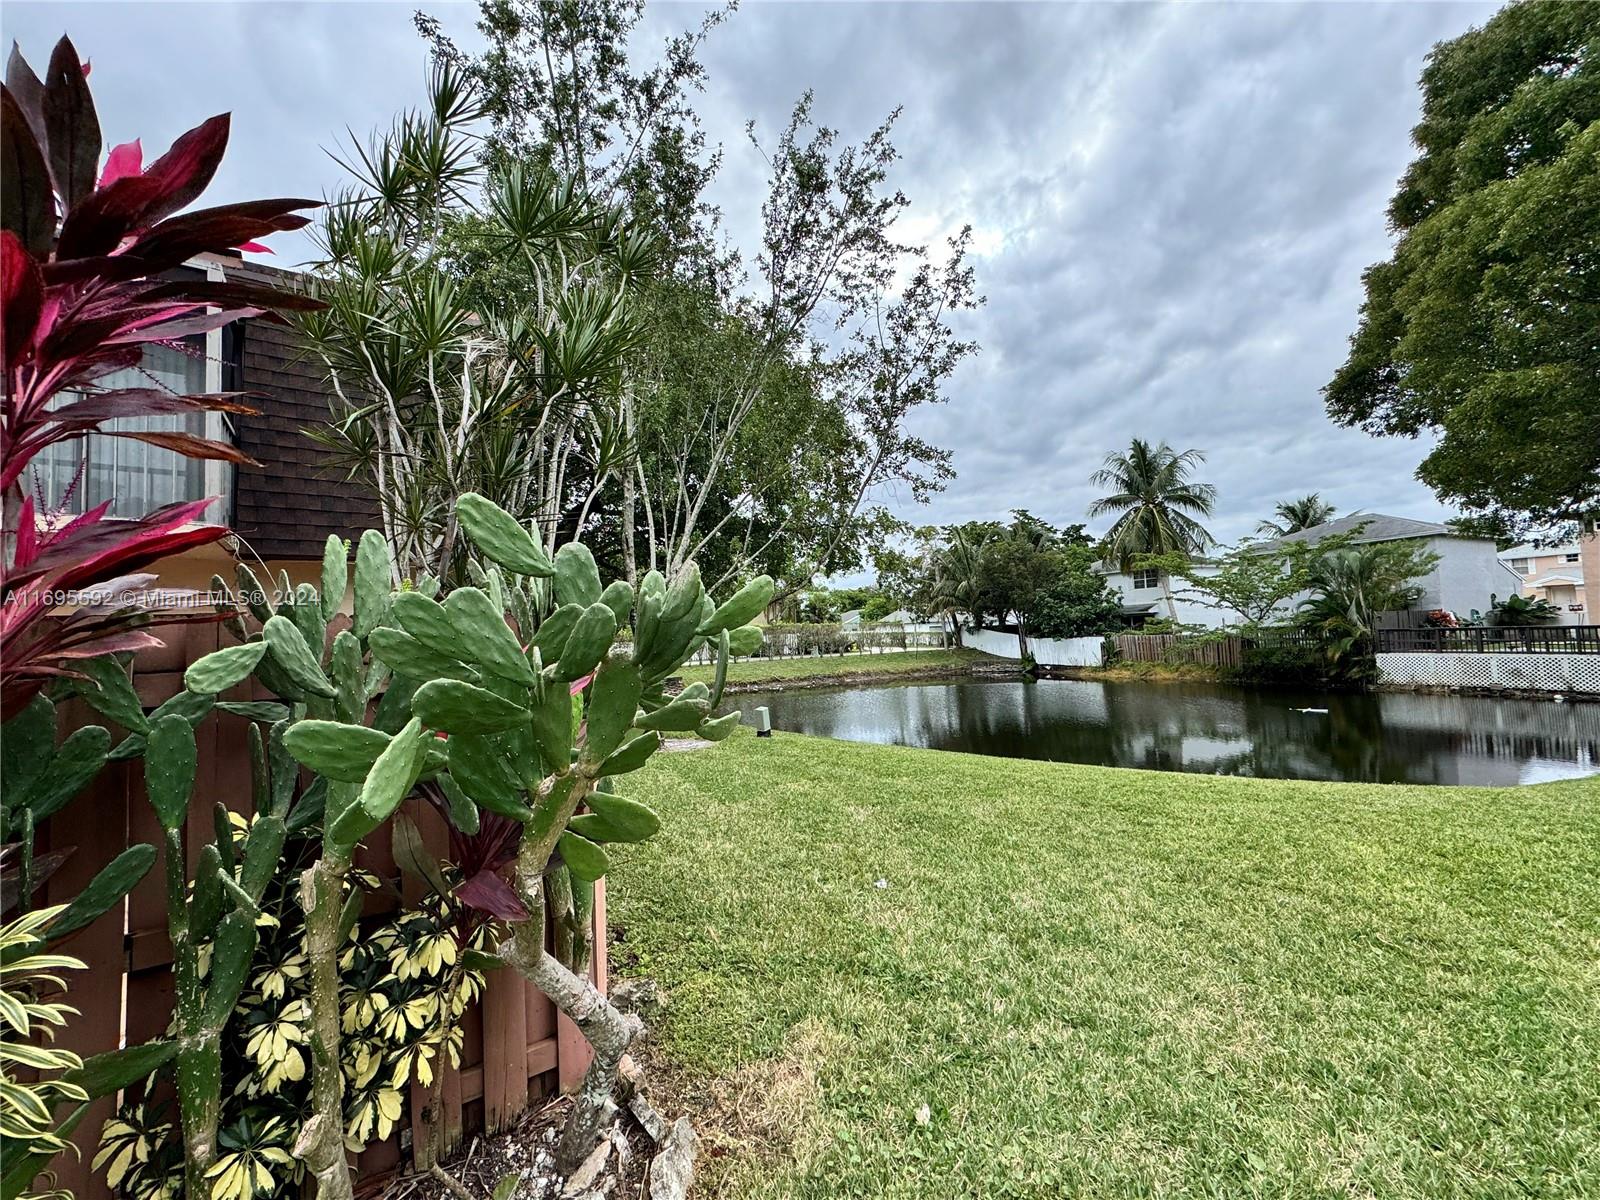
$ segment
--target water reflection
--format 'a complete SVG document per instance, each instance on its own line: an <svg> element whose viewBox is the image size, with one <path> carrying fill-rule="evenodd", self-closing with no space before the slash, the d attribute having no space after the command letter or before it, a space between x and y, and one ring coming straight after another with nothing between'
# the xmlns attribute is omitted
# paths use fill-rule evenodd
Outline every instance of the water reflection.
<svg viewBox="0 0 1600 1200"><path fill-rule="evenodd" d="M844 690L820 689L737 697L748 718L758 704L770 707L774 728L851 740L1050 760L1202 773L1303 779L1508 786L1600 772L1600 704L1391 693L1352 695L1238 688L1212 684L1045 680L918 684Z"/></svg>

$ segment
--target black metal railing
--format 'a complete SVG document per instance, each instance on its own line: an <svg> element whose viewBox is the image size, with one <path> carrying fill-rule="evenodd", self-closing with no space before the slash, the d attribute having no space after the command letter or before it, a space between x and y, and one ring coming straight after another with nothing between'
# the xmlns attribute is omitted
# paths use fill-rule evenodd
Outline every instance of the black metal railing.
<svg viewBox="0 0 1600 1200"><path fill-rule="evenodd" d="M1600 625L1548 625L1550 626L1381 629L1376 631L1376 650L1380 652L1507 653L1600 654Z"/></svg>

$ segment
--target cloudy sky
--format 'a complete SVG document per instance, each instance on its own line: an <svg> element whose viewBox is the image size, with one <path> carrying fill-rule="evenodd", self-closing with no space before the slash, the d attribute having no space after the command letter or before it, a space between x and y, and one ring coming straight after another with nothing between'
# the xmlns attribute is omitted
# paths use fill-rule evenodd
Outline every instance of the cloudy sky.
<svg viewBox="0 0 1600 1200"><path fill-rule="evenodd" d="M1359 307L1361 269L1386 255L1385 202L1411 155L1408 132L1418 116L1417 77L1430 46L1484 21L1494 4L784 3L755 1L713 34L703 54L711 77L700 105L709 135L728 152L716 193L735 239L748 239L760 214L762 167L741 133L746 119L771 133L804 87L816 88L818 118L858 138L901 103L899 185L913 201L905 232L930 242L971 222L985 307L961 326L983 349L948 386L949 403L917 417L917 432L954 451L958 480L927 509L887 498L908 519L943 523L1027 509L1059 523L1081 520L1094 491L1086 479L1106 453L1137 435L1203 450L1221 501L1213 529L1225 541L1245 535L1274 502L1315 488L1339 506L1436 519L1448 515L1412 474L1427 447L1333 427L1318 392L1340 362ZM325 192L341 175L327 154L349 128L363 134L419 100L427 61L407 3L51 3L5 0L0 27L40 67L63 30L94 63L93 86L109 141L141 137L151 155L205 115L233 111L233 146L208 200ZM695 22L702 5L657 3L646 24L649 39ZM423 3L471 47L475 4ZM283 242L278 262L294 262L300 248Z"/></svg>

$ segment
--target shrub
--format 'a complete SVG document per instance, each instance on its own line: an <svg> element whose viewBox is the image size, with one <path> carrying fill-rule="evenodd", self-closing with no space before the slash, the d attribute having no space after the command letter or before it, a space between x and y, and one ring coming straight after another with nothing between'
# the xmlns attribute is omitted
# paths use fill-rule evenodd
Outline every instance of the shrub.
<svg viewBox="0 0 1600 1200"><path fill-rule="evenodd" d="M1226 677L1233 682L1256 684L1297 684L1318 685L1326 681L1326 660L1320 648L1314 644L1280 643L1247 644L1243 652L1241 666L1226 672Z"/></svg>
<svg viewBox="0 0 1600 1200"><path fill-rule="evenodd" d="M442 1077L443 1062L458 1066L462 1035L460 1017L484 985L482 972L468 964L468 951L482 949L485 925L464 921L463 906L432 890L419 906L345 931L339 959L346 1148L352 1151L389 1136L404 1113L406 1092L413 1081L425 1086ZM304 1113L310 1108L309 977L303 913L298 899L299 871L317 857L318 831L311 827L288 841L283 866L262 897L259 939L246 983L224 1033L217 1160L208 1168L209 1200L250 1200L270 1196L288 1200L300 1196L306 1169L290 1152ZM94 1167L105 1170L107 1185L139 1200L175 1197L184 1193L184 1154L168 1095L173 1070L167 1065L148 1079L141 1095L127 1100L103 1129ZM346 904L393 883L354 871L346 880ZM255 822L231 813L230 827L234 858L241 861Z"/></svg>
<svg viewBox="0 0 1600 1200"><path fill-rule="evenodd" d="M150 619L132 600L151 581L131 574L164 556L224 537L225 527L193 524L215 498L171 505L136 520L108 522L109 501L67 521L47 520L23 486L31 462L47 448L95 434L146 441L191 457L249 461L232 446L185 433L108 428L112 419L214 410L252 412L230 395L176 395L149 386L106 388L96 381L139 363L144 345L189 337L274 308L315 308L317 302L264 287L207 280L177 269L200 253L223 252L278 230L297 229L308 222L294 210L314 206L313 200L263 200L182 213L208 185L227 147L229 118L217 115L179 138L168 152L141 171L138 142L114 148L100 169L101 133L85 74L71 41L61 38L42 83L18 52L10 59L4 96L6 202L0 240L0 295L4 308L4 402L0 463L7 545L0 555L0 631L7 649L0 671L0 720L14 715L65 669L87 657L161 644L138 627ZM55 596L93 589L102 584L108 602L62 611Z"/></svg>
<svg viewBox="0 0 1600 1200"><path fill-rule="evenodd" d="M7 1001L0 1005L0 1123L0 1135L11 1153L47 1160L68 1147L51 1116L57 1103L81 1103L90 1099L87 1091L71 1080L70 1073L83 1067L80 1056L51 1044L54 1034L77 1010L51 996L67 992L66 982L55 972L85 967L79 959L45 952L48 925L64 911L64 906L30 912L0 927L0 977ZM42 1193L23 1191L20 1200L50 1200L71 1195L51 1188Z"/></svg>

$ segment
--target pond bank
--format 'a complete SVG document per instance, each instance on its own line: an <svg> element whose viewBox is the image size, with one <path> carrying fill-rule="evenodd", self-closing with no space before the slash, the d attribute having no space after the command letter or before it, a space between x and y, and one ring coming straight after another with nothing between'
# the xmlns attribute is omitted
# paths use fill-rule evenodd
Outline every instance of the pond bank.
<svg viewBox="0 0 1600 1200"><path fill-rule="evenodd" d="M893 682L910 682L971 677L1018 678L1022 673L1018 663L967 649L934 650L769 659L750 659L729 664L726 693L769 692L826 687L845 687ZM710 666L686 667L682 673L682 682L711 681L714 673Z"/></svg>

